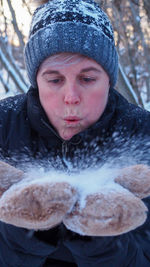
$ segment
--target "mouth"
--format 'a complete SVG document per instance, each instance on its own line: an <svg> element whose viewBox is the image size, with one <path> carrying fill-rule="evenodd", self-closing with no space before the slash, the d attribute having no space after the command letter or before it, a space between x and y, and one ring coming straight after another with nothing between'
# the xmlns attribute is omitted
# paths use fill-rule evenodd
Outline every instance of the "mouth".
<svg viewBox="0 0 150 267"><path fill-rule="evenodd" d="M73 116L67 116L69 117L65 117L64 120L67 124L72 124L70 125L78 124L79 123L81 119L79 117Z"/></svg>

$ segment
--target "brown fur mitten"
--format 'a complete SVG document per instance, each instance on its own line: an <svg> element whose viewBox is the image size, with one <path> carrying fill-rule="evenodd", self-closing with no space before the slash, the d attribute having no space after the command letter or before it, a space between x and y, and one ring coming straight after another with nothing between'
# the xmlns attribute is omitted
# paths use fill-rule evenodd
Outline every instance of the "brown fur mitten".
<svg viewBox="0 0 150 267"><path fill-rule="evenodd" d="M37 230L38 229L49 229L60 223L63 219L66 213L71 210L76 201L76 191L69 183L65 182L59 182L37 181L28 182L21 182L13 186L5 192L2 196L0 200L0 220L7 223L20 227Z"/></svg>
<svg viewBox="0 0 150 267"><path fill-rule="evenodd" d="M131 192L136 196L142 199L143 198L150 196L150 167L146 165L138 164L140 165L134 165L120 170L120 174L115 178L115 182L121 185L125 188L129 190Z"/></svg>
<svg viewBox="0 0 150 267"><path fill-rule="evenodd" d="M84 200L77 202L70 214L69 212L63 221L67 228L77 233L82 235L93 236L112 236L121 234L130 231L143 224L146 219L146 213L147 209L143 202L138 198L131 193L124 189L112 190L106 191L106 188L101 188L100 192L86 196Z"/></svg>
<svg viewBox="0 0 150 267"><path fill-rule="evenodd" d="M0 198L1 196L9 187L15 183L16 183L23 179L23 177L24 173L20 170L19 170L12 166L4 162L0 161Z"/></svg>
<svg viewBox="0 0 150 267"><path fill-rule="evenodd" d="M127 232L136 228L144 223L147 217L147 208L141 199L145 197L150 196L150 167L143 165L135 165L127 168L122 169L118 171L117 175L112 178L110 172L110 179L106 178L105 180L105 172L103 177L102 171L100 174L99 180L102 181L101 185L97 183L98 189L94 193L86 195L83 202L83 197L81 194L81 199L79 199L70 214L69 212L63 221L67 228L78 233L82 235L101 236L105 236L118 235Z"/></svg>

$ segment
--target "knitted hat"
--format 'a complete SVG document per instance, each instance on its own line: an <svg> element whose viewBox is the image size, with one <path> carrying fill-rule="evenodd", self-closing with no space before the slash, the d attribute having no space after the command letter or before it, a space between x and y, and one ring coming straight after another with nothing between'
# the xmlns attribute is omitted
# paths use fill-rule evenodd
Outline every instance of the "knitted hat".
<svg viewBox="0 0 150 267"><path fill-rule="evenodd" d="M115 84L117 79L118 65L118 58L114 42L113 32L111 24L107 16L93 0L51 0L37 8L33 16L30 31L29 39L25 48L25 60L28 76L32 86L37 88L36 76L39 66L47 57L58 53L67 52L78 53L89 57L101 65L107 73L110 79L110 85L112 88Z"/></svg>

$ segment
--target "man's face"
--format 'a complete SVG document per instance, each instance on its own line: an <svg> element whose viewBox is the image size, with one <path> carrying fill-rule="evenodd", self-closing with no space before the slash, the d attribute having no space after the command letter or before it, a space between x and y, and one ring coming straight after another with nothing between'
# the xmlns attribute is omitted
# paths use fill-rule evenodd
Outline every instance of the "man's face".
<svg viewBox="0 0 150 267"><path fill-rule="evenodd" d="M65 140L70 140L73 136L87 128L99 119L103 112L107 103L109 88L109 78L107 74L99 64L92 60L82 56L76 55L70 56L68 60L65 55L61 54L62 55L47 58L41 65L37 74L37 81L39 92L40 101L42 106L46 113L49 120L61 137Z"/></svg>

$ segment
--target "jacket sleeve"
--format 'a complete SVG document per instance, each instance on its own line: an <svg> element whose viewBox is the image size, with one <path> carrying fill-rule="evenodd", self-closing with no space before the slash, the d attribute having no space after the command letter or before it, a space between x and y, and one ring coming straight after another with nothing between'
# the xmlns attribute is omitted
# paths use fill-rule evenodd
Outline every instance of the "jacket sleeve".
<svg viewBox="0 0 150 267"><path fill-rule="evenodd" d="M143 255L147 260L150 267L150 197L146 197L148 198L143 199L143 201L147 207L148 209L148 214L146 222L141 226L134 230L132 233L139 247L142 249ZM142 264L141 265L142 267Z"/></svg>
<svg viewBox="0 0 150 267"><path fill-rule="evenodd" d="M0 222L0 266L5 267L9 267L7 266L14 267L39 267L44 266L44 263L49 255L54 252L57 248L57 244L55 244L50 241L51 244L45 243L36 238L33 231L30 231L23 228L19 228L11 225Z"/></svg>
<svg viewBox="0 0 150 267"><path fill-rule="evenodd" d="M73 234L69 230L66 236L65 244L69 250L70 250L78 265L78 267L100 267L98 266L107 267L109 266L114 267L118 266L121 267L142 267L140 266L149 267L150 265L150 212L149 213L146 222L141 226L134 230L119 236L109 237L91 237L81 236L77 234ZM150 210L150 198L146 198L144 201L147 206Z"/></svg>

